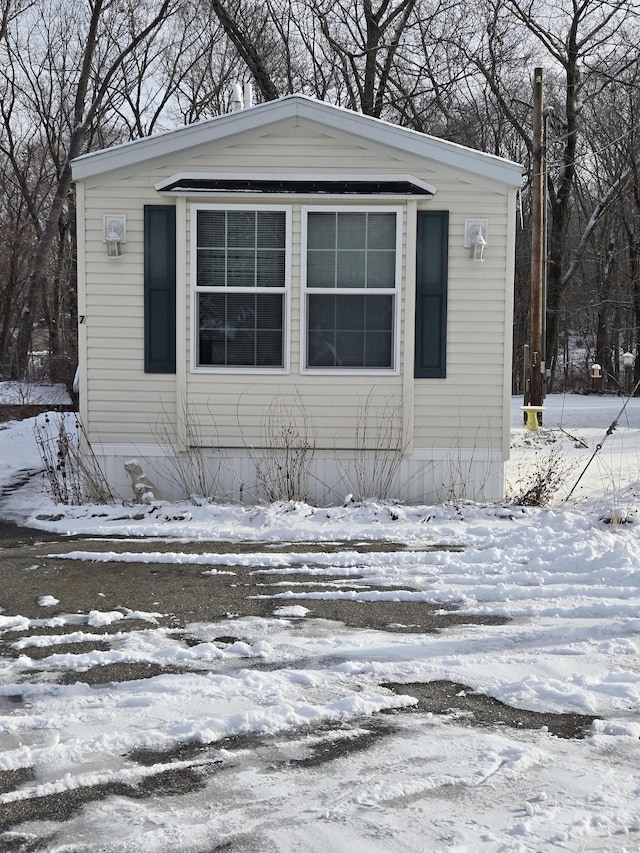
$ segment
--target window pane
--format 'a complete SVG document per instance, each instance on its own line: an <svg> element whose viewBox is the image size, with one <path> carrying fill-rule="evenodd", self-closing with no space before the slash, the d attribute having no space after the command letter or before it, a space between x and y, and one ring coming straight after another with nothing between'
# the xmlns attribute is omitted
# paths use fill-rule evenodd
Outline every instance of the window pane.
<svg viewBox="0 0 640 853"><path fill-rule="evenodd" d="M372 288L393 288L395 285L395 252L385 251L369 251L367 258L367 287Z"/></svg>
<svg viewBox="0 0 640 853"><path fill-rule="evenodd" d="M270 295L254 294L206 294L199 294L199 354L198 361L199 365L268 366L279 367L283 365L283 296L279 294Z"/></svg>
<svg viewBox="0 0 640 853"><path fill-rule="evenodd" d="M349 330L364 330L365 326L365 311L366 301L362 296L345 296L338 299L339 318L338 325L340 329Z"/></svg>
<svg viewBox="0 0 640 853"><path fill-rule="evenodd" d="M332 296L310 295L308 301L308 365L318 367L336 365L335 331L336 321L336 299Z"/></svg>
<svg viewBox="0 0 640 853"><path fill-rule="evenodd" d="M333 333L322 333L318 331L310 331L308 342L308 367L335 367L335 337Z"/></svg>
<svg viewBox="0 0 640 853"><path fill-rule="evenodd" d="M254 248L256 244L256 212L252 211L227 211L227 246L237 248L243 247L250 248Z"/></svg>
<svg viewBox="0 0 640 853"><path fill-rule="evenodd" d="M260 248L277 248L284 249L286 240L285 216L283 212L279 211L259 211L257 215L257 236L256 245Z"/></svg>
<svg viewBox="0 0 640 853"><path fill-rule="evenodd" d="M200 250L197 254L197 281L200 286L224 286L226 281L226 273L225 266L226 260L224 250Z"/></svg>
<svg viewBox="0 0 640 853"><path fill-rule="evenodd" d="M220 297L225 300L225 325L224 329L225 347L225 363L231 365L250 365L255 363L255 297L251 295L229 295Z"/></svg>
<svg viewBox="0 0 640 853"><path fill-rule="evenodd" d="M338 249L364 249L366 245L366 213L338 213L337 234L338 238L337 245Z"/></svg>
<svg viewBox="0 0 640 853"><path fill-rule="evenodd" d="M283 287L285 283L285 250L275 249L277 250L258 250L257 255L257 278L256 282L259 287Z"/></svg>
<svg viewBox="0 0 640 853"><path fill-rule="evenodd" d="M367 227L367 245L368 249L380 249L395 250L396 246L396 213L369 213Z"/></svg>
<svg viewBox="0 0 640 853"><path fill-rule="evenodd" d="M368 296L363 298L366 312L366 328L370 330L391 330L393 326L393 296Z"/></svg>
<svg viewBox="0 0 640 853"><path fill-rule="evenodd" d="M264 331L258 330L256 337L256 345L257 357L256 366L282 366L282 334L280 330L270 331Z"/></svg>
<svg viewBox="0 0 640 853"><path fill-rule="evenodd" d="M390 365L392 357L392 337L391 332L368 332L365 340L366 348L364 366L369 368L386 367Z"/></svg>
<svg viewBox="0 0 640 853"><path fill-rule="evenodd" d="M210 339L223 334L226 322L225 303L225 297L214 294L201 294L199 298L199 323L201 337L204 333Z"/></svg>
<svg viewBox="0 0 640 853"><path fill-rule="evenodd" d="M393 363L392 347L393 335L393 296L321 295L314 294L308 296L308 367L344 367L361 368L365 367L390 368Z"/></svg>
<svg viewBox="0 0 640 853"><path fill-rule="evenodd" d="M226 246L226 219L224 211L210 211L198 211L197 220L197 247L215 247L220 248Z"/></svg>
<svg viewBox="0 0 640 853"><path fill-rule="evenodd" d="M336 321L335 317L336 303L335 298L331 296L314 295L310 295L308 299L308 328L315 330L334 330Z"/></svg>
<svg viewBox="0 0 640 853"><path fill-rule="evenodd" d="M243 294L230 294L226 297L227 307L227 317L225 341L226 347L226 363L241 367L245 367L256 363L256 309L255 296Z"/></svg>
<svg viewBox="0 0 640 853"><path fill-rule="evenodd" d="M244 287L255 286L255 253L253 249L245 251L235 250L228 250L227 257L227 285L231 287Z"/></svg>
<svg viewBox="0 0 640 853"><path fill-rule="evenodd" d="M336 245L336 213L309 213L307 223L307 244L309 249L335 249Z"/></svg>
<svg viewBox="0 0 640 853"><path fill-rule="evenodd" d="M282 330L283 318L283 298L280 294L268 295L256 295L256 327L263 330L278 331Z"/></svg>
<svg viewBox="0 0 640 853"><path fill-rule="evenodd" d="M337 260L337 287L366 287L366 256L364 251L344 251L338 253Z"/></svg>
<svg viewBox="0 0 640 853"><path fill-rule="evenodd" d="M338 331L336 338L336 350L337 362L336 366L345 367L352 367L356 368L365 366L364 354L365 350L365 332L354 332Z"/></svg>
<svg viewBox="0 0 640 853"><path fill-rule="evenodd" d="M308 253L307 260L307 287L313 287L334 288L336 283L336 256L334 251L321 251L313 250Z"/></svg>

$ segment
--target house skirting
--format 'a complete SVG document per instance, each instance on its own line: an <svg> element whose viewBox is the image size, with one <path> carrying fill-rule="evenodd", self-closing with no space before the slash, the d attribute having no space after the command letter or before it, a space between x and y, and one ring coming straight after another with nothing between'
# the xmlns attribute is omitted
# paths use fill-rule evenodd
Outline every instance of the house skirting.
<svg viewBox="0 0 640 853"><path fill-rule="evenodd" d="M385 499L414 504L431 504L454 500L494 502L504 498L504 460L500 451L486 448L425 448L401 457L392 451L365 451L325 450L305 451L298 448L288 448L269 451L263 449L225 448L219 450L197 449L180 453L157 444L134 445L110 444L93 447L93 454L114 493L123 500L133 500L135 476L140 476L142 485L136 490L147 499L184 500L193 495L205 496L215 501L251 504L290 499L301 500L319 506L342 504L347 500Z"/></svg>

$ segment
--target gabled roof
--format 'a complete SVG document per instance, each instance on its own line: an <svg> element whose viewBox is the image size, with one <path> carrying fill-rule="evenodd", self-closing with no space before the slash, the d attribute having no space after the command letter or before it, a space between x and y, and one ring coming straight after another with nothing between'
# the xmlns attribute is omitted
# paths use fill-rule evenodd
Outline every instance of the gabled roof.
<svg viewBox="0 0 640 853"><path fill-rule="evenodd" d="M511 161L447 141L302 95L289 95L282 98L199 122L142 139L83 155L72 161L73 179L77 181L118 169L136 166L150 159L172 156L206 144L223 143L240 134L249 134L253 131L263 132L271 125L282 122L308 121L332 131L345 133L361 140L361 144L375 143L388 149L430 160L435 164L477 175L515 188L521 185L522 167Z"/></svg>

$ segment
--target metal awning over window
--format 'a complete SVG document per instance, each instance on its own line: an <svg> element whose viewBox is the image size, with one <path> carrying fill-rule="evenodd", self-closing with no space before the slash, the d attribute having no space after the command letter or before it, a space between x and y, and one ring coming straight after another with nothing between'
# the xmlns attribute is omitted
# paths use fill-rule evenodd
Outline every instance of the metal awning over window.
<svg viewBox="0 0 640 853"><path fill-rule="evenodd" d="M435 194L435 188L418 179L402 176L398 178L388 176L360 179L333 177L258 177L218 176L214 177L183 175L176 175L155 186L158 191L184 194L215 193L223 194L236 193L343 196L362 196L429 197Z"/></svg>

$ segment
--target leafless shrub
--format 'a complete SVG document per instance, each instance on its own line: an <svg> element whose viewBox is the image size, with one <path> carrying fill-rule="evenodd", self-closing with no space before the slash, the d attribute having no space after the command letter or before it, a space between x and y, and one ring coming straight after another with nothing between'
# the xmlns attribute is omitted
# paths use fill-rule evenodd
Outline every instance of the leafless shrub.
<svg viewBox="0 0 640 853"><path fill-rule="evenodd" d="M265 450L259 453L252 449L250 452L256 468L257 480L269 502L286 500L303 501L309 500L309 486L311 463L315 450L315 434L310 415L298 393L291 400L275 399L269 407L264 417L262 443Z"/></svg>
<svg viewBox="0 0 640 853"><path fill-rule="evenodd" d="M33 404L34 390L33 384L28 382L12 381L7 381L3 383L3 397L10 405L17 406L27 406Z"/></svg>
<svg viewBox="0 0 640 853"><path fill-rule="evenodd" d="M490 423L483 419L476 429L471 446L464 447L462 429L460 428L451 446L447 456L448 480L441 490L447 501L456 502L473 500L477 501L481 500L490 477L490 466L488 462L482 468L482 460L486 452L486 447L490 448L493 443Z"/></svg>
<svg viewBox="0 0 640 853"><path fill-rule="evenodd" d="M204 451L200 422L183 397L180 409L175 418L165 410L155 427L154 432L159 443L168 449L164 465L167 480L180 490L184 496L196 504L213 499L218 491L220 464L220 455L217 450L212 454ZM177 419L181 420L180 429L177 423ZM211 417L212 425L215 420Z"/></svg>
<svg viewBox="0 0 640 853"><path fill-rule="evenodd" d="M63 416L53 418L48 414L42 421L38 420L34 427L35 436L51 496L55 503L70 505L81 505L88 502L106 504L115 504L115 499L97 459L94 454L83 427L76 417L73 422L73 427L69 429L68 420ZM79 446L81 440L83 447L82 453Z"/></svg>
<svg viewBox="0 0 640 853"><path fill-rule="evenodd" d="M547 506L566 483L570 468L569 463L563 459L559 449L554 447L551 451L544 453L537 451L535 463L531 470L523 479L519 478L516 484L508 484L507 498L510 502L519 506Z"/></svg>
<svg viewBox="0 0 640 853"><path fill-rule="evenodd" d="M363 403L358 407L354 439L354 462L343 474L357 500L378 499L383 500L392 496L392 489L398 486L396 481L405 448L403 436L403 412L401 402L388 398L380 406L375 399L377 389L373 388L369 393Z"/></svg>

